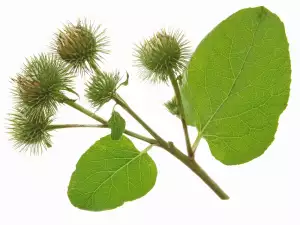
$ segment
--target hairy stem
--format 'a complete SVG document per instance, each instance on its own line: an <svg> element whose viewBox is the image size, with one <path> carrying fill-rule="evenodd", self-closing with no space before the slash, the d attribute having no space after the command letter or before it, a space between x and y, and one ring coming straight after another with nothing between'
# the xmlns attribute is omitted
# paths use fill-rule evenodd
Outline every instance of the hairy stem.
<svg viewBox="0 0 300 225"><path fill-rule="evenodd" d="M94 113L87 109L86 109L75 102L71 100L66 99L64 102L64 103L77 110L90 117L106 126L108 126L108 121L100 117ZM128 130L125 130L124 133L130 136L141 140L149 143L150 144L158 144L158 142L154 139L149 138Z"/></svg>
<svg viewBox="0 0 300 225"><path fill-rule="evenodd" d="M178 83L175 76L174 71L170 72L169 77L173 87L177 101L179 109L180 114L180 118L181 120L185 138L187 151L189 156L189 157L193 158L194 156L194 152L193 152L189 136L188 129L185 117L184 109L183 105L180 91Z"/></svg>

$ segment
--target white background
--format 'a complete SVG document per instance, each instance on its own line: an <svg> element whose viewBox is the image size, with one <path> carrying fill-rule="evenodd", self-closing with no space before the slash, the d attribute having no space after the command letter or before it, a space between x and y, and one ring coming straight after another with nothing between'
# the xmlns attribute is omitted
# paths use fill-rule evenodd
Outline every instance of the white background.
<svg viewBox="0 0 300 225"><path fill-rule="evenodd" d="M129 1L97 0L93 1L61 0L44 1L22 0L0 0L1 31L0 36L0 105L0 144L0 224L7 225L29 224L34 225L128 225L178 224L233 225L293 225L300 224L299 212L300 208L299 198L299 157L300 77L299 79L300 66L298 62L300 57L299 4L297 0L259 1L233 0L179 1L171 0ZM292 66L292 77L291 94L287 110L282 114L275 140L263 156L245 165L228 167L215 160L211 155L206 144L203 140L197 153L197 160L231 197L229 201L220 201L209 188L181 163L163 150L153 149L150 154L157 164L159 172L156 185L148 195L136 201L128 203L116 210L101 212L93 212L81 211L71 205L66 194L70 176L80 155L96 140L108 133L108 130L83 129L61 130L53 134L53 147L39 157L15 151L6 132L7 114L12 107L9 78L18 73L26 57L49 50L49 45L57 28L61 28L63 23L85 17L101 24L108 29L108 34L111 38L112 54L106 58L104 69L120 69L123 73L126 69L132 74L129 87L123 88L120 93L136 111L160 134L168 140L174 140L177 145L184 148L180 121L168 113L162 104L172 96L172 89L166 85L155 86L141 81L135 74L136 70L132 65L133 45L163 27L181 28L191 42L194 49L203 37L222 20L241 8L263 5L280 16L284 22L289 41ZM70 123L94 123L91 119L67 107L62 107L57 117L57 122ZM139 125L120 109L126 119L130 129L147 134ZM78 77L77 91L83 95L85 78ZM112 104L108 104L100 111L101 115L108 118ZM139 141L134 142L141 149L147 145ZM79 103L89 106L83 96ZM196 131L190 130L194 139Z"/></svg>

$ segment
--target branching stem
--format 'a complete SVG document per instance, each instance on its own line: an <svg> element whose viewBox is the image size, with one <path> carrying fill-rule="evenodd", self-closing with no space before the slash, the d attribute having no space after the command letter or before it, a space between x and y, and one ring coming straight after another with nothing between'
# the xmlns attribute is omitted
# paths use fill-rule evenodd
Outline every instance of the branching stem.
<svg viewBox="0 0 300 225"><path fill-rule="evenodd" d="M187 151L189 156L189 157L194 158L194 152L192 149L192 148L189 136L188 129L185 116L184 109L183 105L180 91L179 86L177 80L173 71L169 73L169 77L173 87L178 105L180 114L180 118L181 120L185 138Z"/></svg>
<svg viewBox="0 0 300 225"><path fill-rule="evenodd" d="M229 196L222 190L218 184L213 181L209 176L200 166L194 159L192 159L184 154L171 143L169 149L165 149L189 168L199 177L206 183L206 185L212 189L220 199L224 200L228 200L229 198Z"/></svg>
<svg viewBox="0 0 300 225"><path fill-rule="evenodd" d="M119 95L115 95L114 99L117 104L119 105L126 111L135 119L153 136L158 142L161 146L166 147L168 146L168 143L153 130L150 126L146 124L146 122L139 117L130 107Z"/></svg>
<svg viewBox="0 0 300 225"><path fill-rule="evenodd" d="M187 125L185 119L181 97L179 87L174 74L172 72L171 80L177 99L180 108L182 120L182 123L184 130L188 152L188 156L183 153L177 148L176 148L172 142L167 142L161 137L144 121L134 112L131 108L117 93L114 97L115 102L118 104L126 111L144 127L156 140L149 139L139 135L130 131L125 131L125 133L129 135L145 141L151 144L161 147L167 151L183 163L189 168L211 188L216 194L220 199L225 200L229 199L229 196L211 179L208 175L197 163L194 159L194 153L191 146L188 134ZM107 121L80 106L74 102L70 100L67 104L76 109L91 117L105 125L107 125ZM90 63L90 66L94 69L95 73L99 73L99 70L95 63Z"/></svg>
<svg viewBox="0 0 300 225"><path fill-rule="evenodd" d="M161 147L170 153L187 166L211 188L220 198L224 200L229 199L229 196L211 179L208 175L197 163L194 159L189 156L187 156L181 152L178 148L176 148L172 142L167 142L164 140L147 125L129 106L118 94L114 99L116 102L118 104L125 110L143 126L158 142L160 144L157 146Z"/></svg>
<svg viewBox="0 0 300 225"><path fill-rule="evenodd" d="M65 100L64 103L77 110L90 117L99 122L103 125L108 126L108 122L106 120L87 109L86 109L75 102L71 100ZM135 138L142 140L149 143L150 144L157 144L158 142L154 139L148 138L136 133L129 130L125 130L124 133Z"/></svg>

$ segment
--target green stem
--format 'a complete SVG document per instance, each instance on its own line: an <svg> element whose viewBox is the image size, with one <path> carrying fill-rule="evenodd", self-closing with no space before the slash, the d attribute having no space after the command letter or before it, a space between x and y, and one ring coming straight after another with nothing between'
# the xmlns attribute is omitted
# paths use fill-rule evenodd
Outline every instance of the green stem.
<svg viewBox="0 0 300 225"><path fill-rule="evenodd" d="M189 157L184 154L178 149L176 148L172 142L167 143L166 141L165 141L157 134L138 116L128 105L121 97L117 95L114 99L116 102L118 104L124 109L143 126L154 138L156 138L160 145L159 146L166 150L174 156L188 167L199 177L223 200L229 199L229 196L211 179L208 175L197 163L193 158Z"/></svg>
<svg viewBox="0 0 300 225"><path fill-rule="evenodd" d="M147 146L142 152L146 153L155 145L150 144L152 145Z"/></svg>
<svg viewBox="0 0 300 225"><path fill-rule="evenodd" d="M150 144L157 145L158 143L155 139L149 138L136 133L129 130L125 130L124 133L128 135L137 139L139 139L146 142Z"/></svg>
<svg viewBox="0 0 300 225"><path fill-rule="evenodd" d="M48 129L51 130L57 129L70 128L108 128L108 126L107 125L91 124L52 124L48 126Z"/></svg>
<svg viewBox="0 0 300 225"><path fill-rule="evenodd" d="M104 125L108 125L108 122L106 120L87 109L86 109L80 105L75 102L71 100L64 100L64 103L79 111L88 116L103 124Z"/></svg>
<svg viewBox="0 0 300 225"><path fill-rule="evenodd" d="M90 66L98 76L99 74L100 76L101 72L98 67L96 63L92 61L90 61L89 64Z"/></svg>
<svg viewBox="0 0 300 225"><path fill-rule="evenodd" d="M114 98L115 102L119 105L126 111L136 120L154 137L163 148L168 147L168 143L161 137L148 125L137 115L123 99L118 95L117 94Z"/></svg>
<svg viewBox="0 0 300 225"><path fill-rule="evenodd" d="M172 83L177 97L179 95L178 101L179 105L181 102L181 106L182 118L183 118L182 122L185 133L189 156L187 156L180 151L180 150L176 148L172 142L167 142L163 139L138 116L120 96L116 95L114 98L115 101L144 127L157 141L157 142L153 144L163 148L183 163L189 168L209 186L219 197L223 200L229 199L229 196L220 188L196 162L193 157L193 154L188 134L187 127L183 111L183 107L179 87L177 82L175 78L176 85L175 86L174 79ZM98 67L94 64L90 63L91 67L94 69L95 73L99 73ZM173 73L173 79L175 77Z"/></svg>
<svg viewBox="0 0 300 225"><path fill-rule="evenodd" d="M194 153L196 151L202 137L202 135L199 131L197 137L197 139L196 137L194 144L193 142L192 149Z"/></svg>
<svg viewBox="0 0 300 225"><path fill-rule="evenodd" d="M203 169L197 163L194 159L192 159L184 154L178 149L170 142L169 145L170 147L167 149L166 150L175 157L183 163L189 168L199 177L205 182L207 186L208 186L218 195L220 199L224 200L228 200L229 198L229 196L219 187L217 183L215 183Z"/></svg>
<svg viewBox="0 0 300 225"><path fill-rule="evenodd" d="M106 126L108 126L108 122L104 119L100 117L94 113L86 109L75 102L71 100L66 99L65 101L64 99L64 103L75 109L92 118ZM143 136L134 132L127 130L125 130L124 133L130 136L141 140L149 143L150 144L157 144L157 141L153 139L146 137Z"/></svg>
<svg viewBox="0 0 300 225"><path fill-rule="evenodd" d="M188 129L185 117L184 109L183 105L180 91L178 83L175 76L174 72L173 71L169 73L169 77L173 87L177 101L180 113L180 117L182 124L183 129L186 143L186 146L189 157L193 158L194 156L194 152L193 152L189 136Z"/></svg>

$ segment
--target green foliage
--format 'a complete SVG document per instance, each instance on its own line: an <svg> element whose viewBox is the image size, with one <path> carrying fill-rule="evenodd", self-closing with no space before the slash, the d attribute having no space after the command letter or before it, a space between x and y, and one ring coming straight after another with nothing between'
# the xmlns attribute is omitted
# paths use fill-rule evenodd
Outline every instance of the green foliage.
<svg viewBox="0 0 300 225"><path fill-rule="evenodd" d="M144 78L156 82L166 82L170 79L176 95L164 105L170 112L181 119L186 143L187 155L178 149L172 141L165 140L144 121L116 91L122 86L127 86L129 77L121 84L118 72L104 72L96 65L107 52L106 47L108 43L104 30L100 32L100 27L79 20L77 24L69 24L59 31L52 47L56 56L42 54L28 60L22 72L12 79L14 87L15 111L10 116L9 132L16 147L37 154L51 145L50 131L56 129L78 127L111 128L111 134L100 139L85 152L79 160L72 175L68 189L68 197L73 205L83 210L99 211L117 208L126 202L140 198L149 192L155 184L157 173L156 165L147 153L152 146L164 149L188 167L200 178L223 200L230 198L207 174L197 163L194 157L200 139L205 138L215 158L225 164L230 165L245 163L263 154L273 140L278 124L279 117L287 105L291 79L291 68L287 40L283 24L277 16L263 7L240 10L222 22L201 41L188 64L189 56L189 45L181 32L169 32L162 30L136 47L137 64L141 69ZM76 103L76 100L69 99L64 95L66 91L78 95L74 90L73 80L75 72L85 72L89 70L94 70L86 86L85 94L92 107L99 108L112 99L136 120L152 137L147 137L124 128L127 124L119 113L113 110L111 117L108 121ZM65 104L96 120L99 124L51 124L59 103ZM151 144L144 150L139 152L125 134ZM197 127L199 134L193 144L190 143L187 125Z"/></svg>
<svg viewBox="0 0 300 225"><path fill-rule="evenodd" d="M113 96L116 92L117 86L120 80L119 73L119 72L108 73L108 72L99 71L99 73L95 73L87 84L86 91L86 96L93 107L99 108L112 99Z"/></svg>
<svg viewBox="0 0 300 225"><path fill-rule="evenodd" d="M117 89L122 86L128 86L129 82L129 75L127 71L126 72L126 80L124 82L120 83Z"/></svg>
<svg viewBox="0 0 300 225"><path fill-rule="evenodd" d="M273 140L277 129L279 116L286 107L289 96L291 77L291 70L288 45L283 24L277 16L263 7L257 7L240 10L221 23L206 36L193 55L189 66L183 93L185 104L189 106L186 111L191 123L196 124L199 131L208 143L212 153L222 163L231 165L245 163L263 154Z"/></svg>
<svg viewBox="0 0 300 225"><path fill-rule="evenodd" d="M53 50L61 59L70 64L75 72L85 72L90 70L90 63L95 63L103 59L103 55L108 53L107 47L108 45L108 39L105 34L105 30L101 30L101 26L95 26L90 22L78 20L77 24L70 23L64 26L64 28L57 33L55 41L52 45Z"/></svg>
<svg viewBox="0 0 300 225"><path fill-rule="evenodd" d="M10 114L10 121L9 132L16 148L20 149L21 151L25 151L29 150L32 154L38 154L42 152L42 150L51 147L51 139L50 141L51 136L49 133L49 126L52 122L52 118L43 114L39 117L39 120L33 119L30 117L28 117L28 113L26 112L27 108L21 107L16 107L15 112Z"/></svg>
<svg viewBox="0 0 300 225"><path fill-rule="evenodd" d="M141 73L144 79L151 80L154 82L166 82L169 80L169 76L170 72L174 72L179 73L186 67L187 62L189 58L189 42L185 38L181 31L169 32L163 29L148 40L147 38L144 42L137 46L135 55L137 59L137 66L141 68Z"/></svg>
<svg viewBox="0 0 300 225"><path fill-rule="evenodd" d="M125 121L119 113L115 111L113 111L111 117L108 122L108 124L111 129L111 139L114 140L119 140L122 136L125 130L126 123Z"/></svg>
<svg viewBox="0 0 300 225"><path fill-rule="evenodd" d="M137 199L145 195L151 190L155 183L157 174L157 170L154 162L147 153L148 148L140 153L130 140L123 136L119 141L113 141L109 135L102 138L89 148L81 157L76 165L76 169L72 175L68 190L68 195L70 200L73 205L81 209L93 211L100 211L112 209L120 206L125 202Z"/></svg>
<svg viewBox="0 0 300 225"><path fill-rule="evenodd" d="M74 76L70 72L69 67L65 63L53 56L42 54L28 59L21 73L16 76L18 77L11 79L14 85L13 92L17 105L22 108L26 108L27 116L37 120L43 120L45 116L52 115L56 112L58 103L61 99L63 91L66 91L74 88L73 80Z"/></svg>

